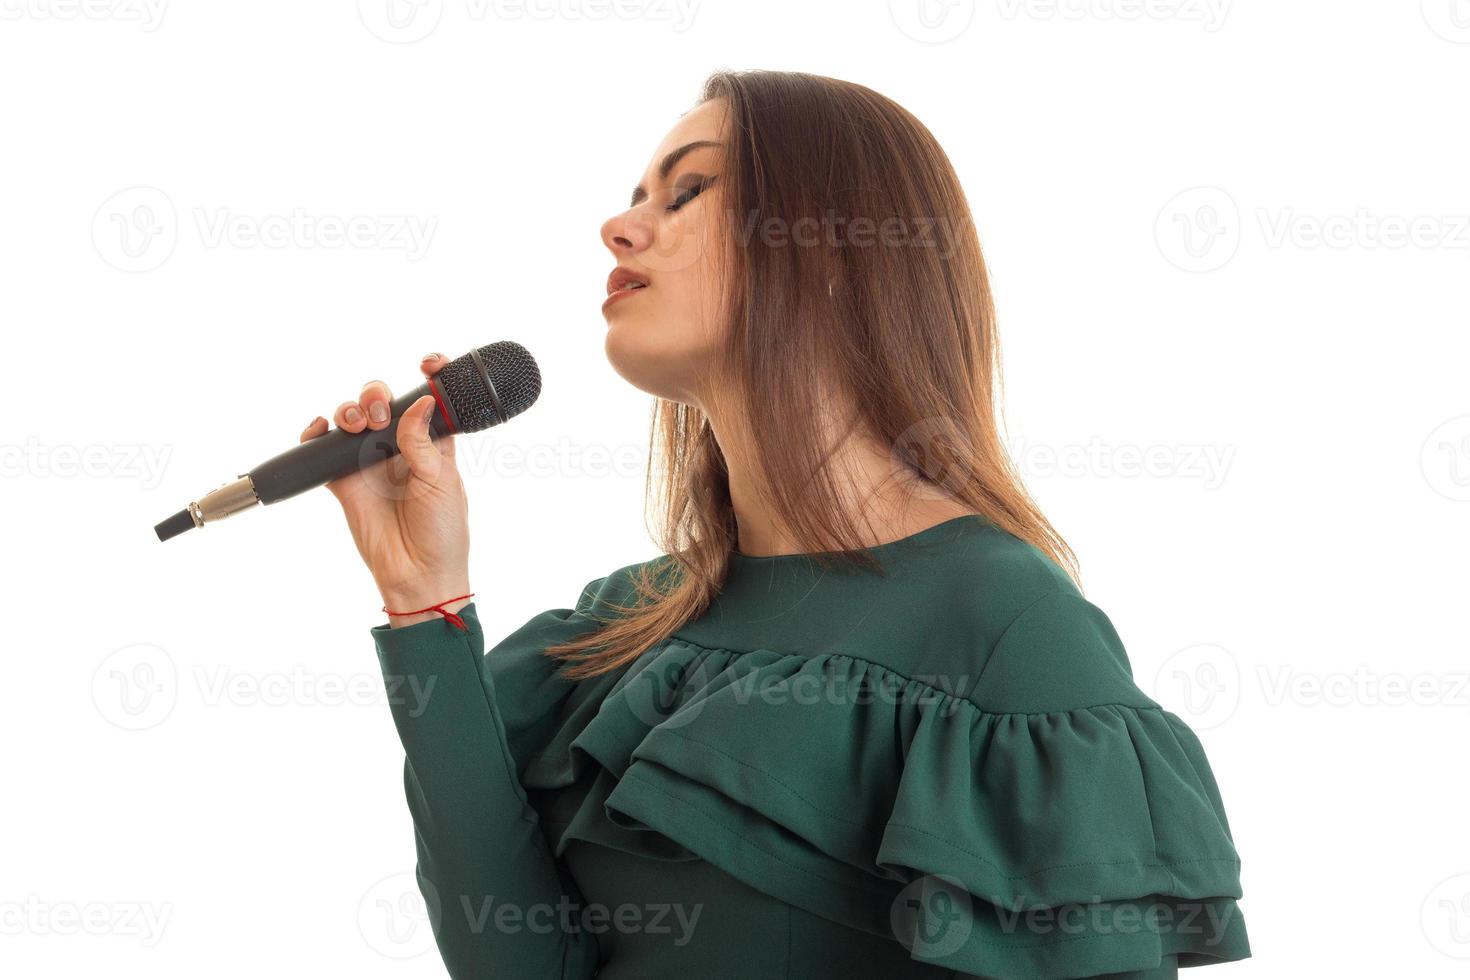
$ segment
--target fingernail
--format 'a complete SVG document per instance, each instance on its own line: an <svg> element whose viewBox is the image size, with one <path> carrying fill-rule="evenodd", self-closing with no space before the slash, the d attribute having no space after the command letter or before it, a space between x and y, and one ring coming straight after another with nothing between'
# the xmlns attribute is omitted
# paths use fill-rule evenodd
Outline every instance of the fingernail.
<svg viewBox="0 0 1470 980"><path fill-rule="evenodd" d="M375 402L370 408L370 415L373 421L381 423L387 421L388 417L388 413L387 406L381 402Z"/></svg>
<svg viewBox="0 0 1470 980"><path fill-rule="evenodd" d="M431 353L424 356L423 361L426 362L437 362L439 359L439 355L436 353Z"/></svg>
<svg viewBox="0 0 1470 980"><path fill-rule="evenodd" d="M344 416L347 423L354 425L358 423L362 420L362 415L359 409L355 407L347 409Z"/></svg>

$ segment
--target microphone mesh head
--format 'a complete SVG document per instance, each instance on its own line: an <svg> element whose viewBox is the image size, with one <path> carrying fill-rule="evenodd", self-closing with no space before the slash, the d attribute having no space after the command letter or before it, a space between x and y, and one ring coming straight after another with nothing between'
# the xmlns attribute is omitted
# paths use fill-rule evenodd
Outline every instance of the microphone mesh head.
<svg viewBox="0 0 1470 980"><path fill-rule="evenodd" d="M538 399L541 388L541 376L535 360L524 347L512 341L501 341L480 348L453 361L440 370L434 377L457 420L460 432L476 432L501 423L523 412Z"/></svg>

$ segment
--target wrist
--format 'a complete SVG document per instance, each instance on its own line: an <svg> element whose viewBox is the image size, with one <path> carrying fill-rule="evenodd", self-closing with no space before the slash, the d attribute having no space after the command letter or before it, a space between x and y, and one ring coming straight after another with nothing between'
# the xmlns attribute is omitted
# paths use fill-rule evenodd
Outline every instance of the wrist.
<svg viewBox="0 0 1470 980"><path fill-rule="evenodd" d="M416 583L409 587L380 589L384 610L389 613L388 620L390 628L397 628L444 617L440 612L429 607L438 607L446 613L457 613L474 600L470 597L472 590L466 580L440 585Z"/></svg>

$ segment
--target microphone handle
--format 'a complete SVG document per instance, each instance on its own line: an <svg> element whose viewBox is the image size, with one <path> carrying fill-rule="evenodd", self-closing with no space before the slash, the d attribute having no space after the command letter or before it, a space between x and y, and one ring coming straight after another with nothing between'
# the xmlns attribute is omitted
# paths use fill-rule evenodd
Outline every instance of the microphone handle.
<svg viewBox="0 0 1470 980"><path fill-rule="evenodd" d="M439 438L454 432L456 428L446 415L447 403L435 390L431 382L426 382L390 402L390 423L381 430L365 429L359 433L352 433L336 428L276 456L252 469L247 475L260 504L273 504L398 455L397 430L402 413L425 394L434 394L439 407L430 419L430 438Z"/></svg>

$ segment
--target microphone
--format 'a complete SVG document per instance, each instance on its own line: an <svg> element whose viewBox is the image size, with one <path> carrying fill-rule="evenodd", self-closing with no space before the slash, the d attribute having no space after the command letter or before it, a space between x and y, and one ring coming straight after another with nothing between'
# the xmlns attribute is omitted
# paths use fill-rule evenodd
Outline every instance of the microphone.
<svg viewBox="0 0 1470 980"><path fill-rule="evenodd" d="M511 341L502 341L478 348L449 363L423 384L391 401L389 425L380 430L365 429L355 434L337 428L278 455L196 501L154 527L160 542L260 504L270 505L398 455L396 433L402 412L426 394L433 395L437 406L429 427L430 438L481 431L517 416L534 404L541 391L541 376L535 360L523 346Z"/></svg>

